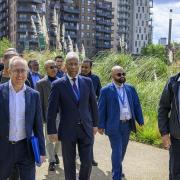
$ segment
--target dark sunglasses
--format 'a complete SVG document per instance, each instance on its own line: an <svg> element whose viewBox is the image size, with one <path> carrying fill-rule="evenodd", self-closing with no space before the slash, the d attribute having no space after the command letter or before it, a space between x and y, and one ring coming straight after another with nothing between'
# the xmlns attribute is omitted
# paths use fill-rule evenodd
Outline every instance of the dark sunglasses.
<svg viewBox="0 0 180 180"><path fill-rule="evenodd" d="M49 66L50 69L54 69L58 67L56 66Z"/></svg>
<svg viewBox="0 0 180 180"><path fill-rule="evenodd" d="M126 76L126 73L117 73L116 75L119 77L124 76Z"/></svg>

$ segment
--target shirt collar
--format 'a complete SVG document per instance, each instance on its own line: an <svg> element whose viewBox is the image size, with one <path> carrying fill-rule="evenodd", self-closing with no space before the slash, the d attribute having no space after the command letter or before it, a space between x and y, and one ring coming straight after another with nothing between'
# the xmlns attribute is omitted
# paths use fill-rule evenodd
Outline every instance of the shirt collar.
<svg viewBox="0 0 180 180"><path fill-rule="evenodd" d="M16 92L12 84L11 78L9 81L9 87L12 91ZM23 88L18 92L24 92L26 89L26 85L24 83Z"/></svg>
<svg viewBox="0 0 180 180"><path fill-rule="evenodd" d="M70 81L72 81L73 78L70 76L69 75L67 72L67 76ZM75 76L76 80L78 79L78 74Z"/></svg>
<svg viewBox="0 0 180 180"><path fill-rule="evenodd" d="M121 84L121 86L117 85L113 80L113 83L117 90L118 89L125 87L124 86L124 84Z"/></svg>
<svg viewBox="0 0 180 180"><path fill-rule="evenodd" d="M177 81L180 81L180 77L179 77Z"/></svg>

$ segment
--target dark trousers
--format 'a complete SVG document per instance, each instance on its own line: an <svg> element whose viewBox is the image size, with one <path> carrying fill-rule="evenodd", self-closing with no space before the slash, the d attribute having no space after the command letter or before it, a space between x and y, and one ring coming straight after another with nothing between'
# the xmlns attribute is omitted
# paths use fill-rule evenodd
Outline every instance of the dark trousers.
<svg viewBox="0 0 180 180"><path fill-rule="evenodd" d="M75 165L76 157L76 144L78 145L78 149L80 158L81 166L80 164L79 180L90 180L90 176L92 167L92 150L93 138L88 136L84 130L84 128L80 125L77 124L77 126L74 130L76 131L76 138L75 136L74 140L66 140L62 139L61 141L62 147L62 153L64 166L65 176L65 180L76 180L76 163Z"/></svg>
<svg viewBox="0 0 180 180"><path fill-rule="evenodd" d="M19 170L20 178L22 180L35 180L35 162L31 159L28 157L27 140L23 140L19 142L16 144L11 144L2 140L1 142L0 140L0 147L1 151L0 156L0 180L7 180L7 179L11 174L14 167L17 166Z"/></svg>
<svg viewBox="0 0 180 180"><path fill-rule="evenodd" d="M8 180L19 180L19 170L17 166L17 164L13 169L11 174Z"/></svg>
<svg viewBox="0 0 180 180"><path fill-rule="evenodd" d="M170 153L169 168L170 175L169 176L169 180L180 180L180 139L176 139L171 136L171 145L169 153Z"/></svg>
<svg viewBox="0 0 180 180"><path fill-rule="evenodd" d="M112 179L115 180L121 180L122 172L122 162L124 158L126 151L127 146L129 141L130 129L130 124L129 122L125 123L122 123L120 120L119 128L119 132L113 135L109 136L109 138L112 150L111 161L112 159Z"/></svg>

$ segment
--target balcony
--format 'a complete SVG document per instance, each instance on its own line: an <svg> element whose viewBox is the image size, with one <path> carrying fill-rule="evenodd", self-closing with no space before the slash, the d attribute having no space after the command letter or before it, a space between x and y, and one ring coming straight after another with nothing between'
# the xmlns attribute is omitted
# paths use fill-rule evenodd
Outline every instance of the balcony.
<svg viewBox="0 0 180 180"><path fill-rule="evenodd" d="M100 40L111 41L113 39L110 37L100 36L96 35L96 40Z"/></svg>
<svg viewBox="0 0 180 180"><path fill-rule="evenodd" d="M97 11L96 14L97 16L104 17L111 19L113 18L113 15L109 13L105 13L105 11L101 12Z"/></svg>
<svg viewBox="0 0 180 180"><path fill-rule="evenodd" d="M96 20L96 23L101 25L112 26L113 26L113 23L112 22L108 22L103 20Z"/></svg>
<svg viewBox="0 0 180 180"><path fill-rule="evenodd" d="M28 0L28 2L37 3L41 4L42 2L42 0ZM27 0L17 0L20 2L26 2L27 4Z"/></svg>
<svg viewBox="0 0 180 180"><path fill-rule="evenodd" d="M17 20L19 22L26 22L24 23L28 22L32 22L31 21L30 17L28 17L24 18L26 17L21 18L23 17L18 17ZM34 22L37 23L38 23L38 18L33 18Z"/></svg>
<svg viewBox="0 0 180 180"><path fill-rule="evenodd" d="M111 29L107 29L97 28L96 26L96 31L98 32L111 33L112 33L112 30Z"/></svg>
<svg viewBox="0 0 180 180"><path fill-rule="evenodd" d="M19 12L33 13L37 13L37 12L41 13L42 11L37 9L33 7L18 7L17 10Z"/></svg>
<svg viewBox="0 0 180 180"><path fill-rule="evenodd" d="M71 8L70 8L66 6L64 6L62 10L64 10L64 12L69 13L79 14L80 13L79 9Z"/></svg>
<svg viewBox="0 0 180 180"><path fill-rule="evenodd" d="M65 16L61 18L62 20L70 22L79 22L79 18L75 17L69 17Z"/></svg>
<svg viewBox="0 0 180 180"><path fill-rule="evenodd" d="M72 26L69 25L65 26L65 29L70 30L77 30L77 27L76 26Z"/></svg>
<svg viewBox="0 0 180 180"><path fill-rule="evenodd" d="M108 11L112 11L113 10L112 7L110 7L104 4L97 3L96 6L97 8L102 9Z"/></svg>
<svg viewBox="0 0 180 180"><path fill-rule="evenodd" d="M32 31L29 27L25 28L17 28L17 32L24 33L29 32L33 33L33 29Z"/></svg>

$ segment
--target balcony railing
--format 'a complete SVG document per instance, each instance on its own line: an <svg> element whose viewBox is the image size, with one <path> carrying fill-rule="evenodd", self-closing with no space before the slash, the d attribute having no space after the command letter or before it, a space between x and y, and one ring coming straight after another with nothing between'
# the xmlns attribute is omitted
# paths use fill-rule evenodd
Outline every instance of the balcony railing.
<svg viewBox="0 0 180 180"><path fill-rule="evenodd" d="M65 16L61 18L65 21L74 22L79 22L79 18L73 17L67 17Z"/></svg>
<svg viewBox="0 0 180 180"><path fill-rule="evenodd" d="M72 8L74 9L64 6L63 8L64 12L72 13L77 14L81 13L80 12L79 9Z"/></svg>
<svg viewBox="0 0 180 180"><path fill-rule="evenodd" d="M31 12L35 13L39 12L40 14L42 11L33 7L18 7L17 10L19 12L30 12L31 14Z"/></svg>
<svg viewBox="0 0 180 180"><path fill-rule="evenodd" d="M97 3L96 6L97 8L109 11L112 11L112 7L110 7L104 4L101 4Z"/></svg>
<svg viewBox="0 0 180 180"><path fill-rule="evenodd" d="M44 1L40 0L28 0L28 2L38 3L42 3ZM27 0L17 0L20 2L27 2Z"/></svg>
<svg viewBox="0 0 180 180"><path fill-rule="evenodd" d="M69 25L65 26L65 29L70 30L77 30L77 27L76 26L72 26Z"/></svg>

